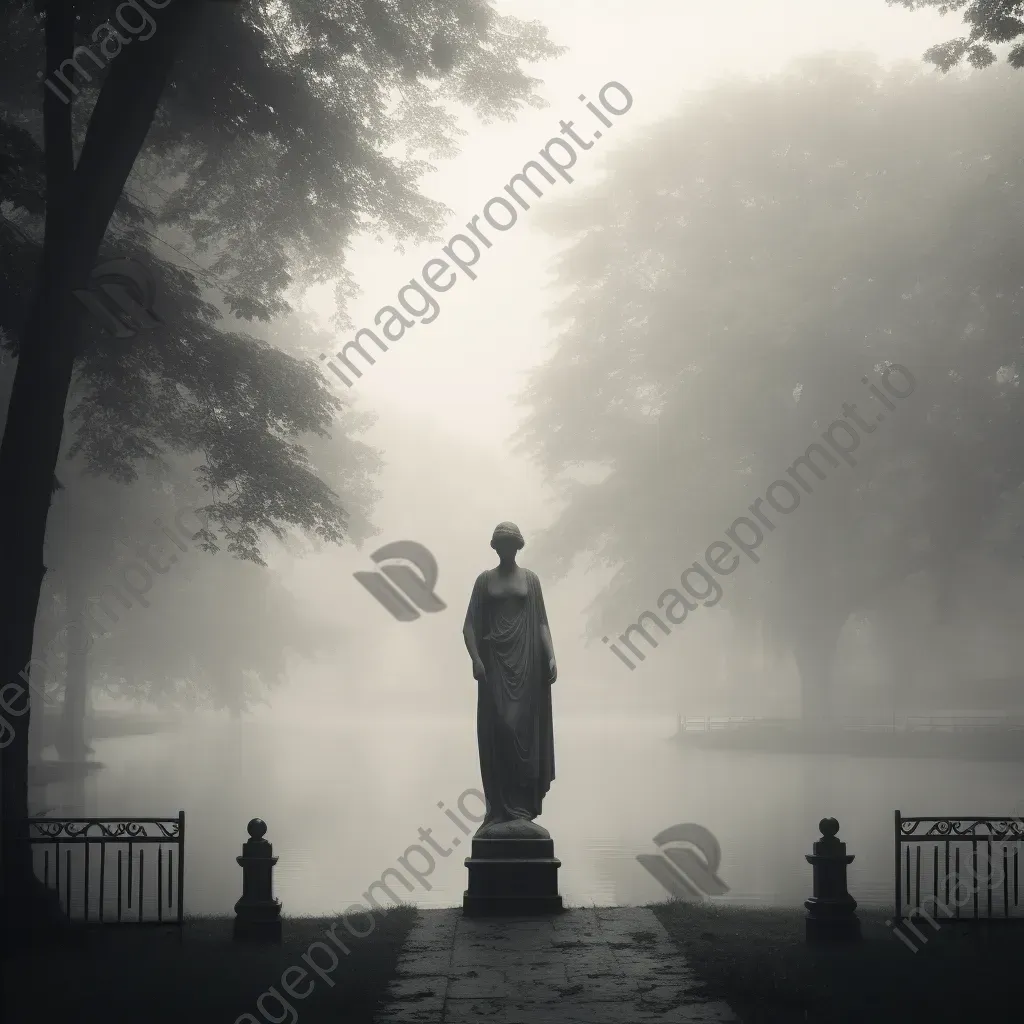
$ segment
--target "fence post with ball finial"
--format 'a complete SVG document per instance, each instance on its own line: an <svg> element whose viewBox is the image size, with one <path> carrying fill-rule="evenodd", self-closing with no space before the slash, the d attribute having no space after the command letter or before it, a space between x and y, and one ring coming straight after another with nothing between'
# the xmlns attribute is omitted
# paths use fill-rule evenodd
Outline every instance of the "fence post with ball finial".
<svg viewBox="0 0 1024 1024"><path fill-rule="evenodd" d="M859 920L854 912L857 904L847 889L847 867L855 857L846 853L846 843L838 840L839 822L834 818L824 818L818 823L822 838L813 845L813 853L804 856L813 867L813 895L806 900L805 939L810 944L838 941L856 941L861 937Z"/></svg>
<svg viewBox="0 0 1024 1024"><path fill-rule="evenodd" d="M243 845L243 854L235 859L243 871L243 893L234 906L236 916L234 921L233 938L237 941L259 941L280 942L282 934L281 902L273 897L272 871L279 858L273 855L273 847L264 837L268 828L261 819L255 818L248 822L247 830L250 837Z"/></svg>

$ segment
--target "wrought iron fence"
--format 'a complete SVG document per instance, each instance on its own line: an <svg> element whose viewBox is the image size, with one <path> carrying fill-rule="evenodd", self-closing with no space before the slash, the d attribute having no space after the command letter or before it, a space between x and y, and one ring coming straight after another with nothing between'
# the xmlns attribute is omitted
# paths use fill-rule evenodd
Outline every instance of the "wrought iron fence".
<svg viewBox="0 0 1024 1024"><path fill-rule="evenodd" d="M173 818L78 818L38 817L29 819L29 842L33 849L33 864L38 877L57 892L68 918L94 924L145 924L182 926L184 915L184 811Z"/></svg>
<svg viewBox="0 0 1024 1024"><path fill-rule="evenodd" d="M977 816L905 817L895 810L895 913L897 926L905 919L941 917L946 920L1024 920L1024 912L1020 907L1020 879L1019 868L1021 845L1024 841L1024 824L1018 818ZM924 860L924 889L922 885L922 846L929 848Z"/></svg>

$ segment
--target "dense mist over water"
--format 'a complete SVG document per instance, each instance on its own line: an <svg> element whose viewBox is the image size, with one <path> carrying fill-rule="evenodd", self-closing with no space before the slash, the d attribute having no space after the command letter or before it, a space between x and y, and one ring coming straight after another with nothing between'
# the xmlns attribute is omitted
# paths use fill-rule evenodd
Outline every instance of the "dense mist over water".
<svg viewBox="0 0 1024 1024"><path fill-rule="evenodd" d="M392 219L353 212L343 266L307 253L300 267L234 269L271 312L242 322L229 309L237 297L187 218L119 224L115 240L153 258L167 334L116 351L95 323L72 381L43 550L46 569L35 627L29 806L33 814L105 816L187 812L187 911L228 914L240 892L239 852L249 818L262 817L280 860L275 883L287 914L326 913L355 902L448 806L481 782L476 729L477 686L462 631L473 582L497 560L489 545L495 523L514 521L527 541L519 560L540 577L559 672L552 694L557 773L540 822L556 837L568 903L643 904L665 895L635 860L669 824L697 820L719 837L728 900L797 906L809 892L808 852L821 817L836 816L857 858L850 877L865 904L890 899L892 810L1015 814L1015 762L961 756L901 757L901 730L918 718L1015 724L1023 713L1024 451L1017 417L1021 359L1021 73L1003 66L941 75L920 57L949 27L937 14L871 3L593 4L520 0L491 5L505 15L540 21L565 53L525 62L532 77L511 121L453 100L451 125L418 109L377 143L388 154L409 143L424 161L416 185L433 205L400 207L373 193ZM514 229L493 228L472 275L438 298L438 315L396 341L343 384L317 362L339 351L495 196L573 119L579 133L603 126L586 107L610 81L626 88L633 104L579 152L570 180L536 173ZM887 756L696 747L674 738L681 718L796 719L822 730L856 717L892 731ZM406 540L436 561L438 609L400 621L355 579L382 546ZM9 181L0 191L11 276L38 244L38 212ZM464 850L452 850L408 899L424 906L456 906L465 886ZM183 185L152 159L130 180L156 209ZM685 575L731 537L738 565L689 590ZM90 607L100 620L87 653L74 648L66 627ZM0 366L0 416L6 416L19 356L8 346ZM256 151L216 186L227 193L260 173ZM281 241L281 252L313 245L321 228ZM450 148L423 141L458 126L466 131ZM221 252L256 250L224 229ZM915 383L901 398L888 386L905 370ZM208 361L168 336L209 344ZM835 422L864 425L839 445ZM398 239L417 217L431 227Z"/></svg>

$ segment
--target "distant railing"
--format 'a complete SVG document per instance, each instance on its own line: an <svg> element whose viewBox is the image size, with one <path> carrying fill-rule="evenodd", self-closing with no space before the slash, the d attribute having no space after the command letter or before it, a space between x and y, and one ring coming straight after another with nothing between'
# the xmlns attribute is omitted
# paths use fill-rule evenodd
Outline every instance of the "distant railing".
<svg viewBox="0 0 1024 1024"><path fill-rule="evenodd" d="M680 732L707 732L753 725L784 728L800 728L804 724L800 718L774 718L754 716L720 716L686 717L678 716L678 727ZM891 720L883 721L854 718L836 718L832 722L845 728L877 730L894 728Z"/></svg>
<svg viewBox="0 0 1024 1024"><path fill-rule="evenodd" d="M719 729L728 728L743 723L762 721L754 717L721 717L706 716L702 717L695 717L679 718L679 730L685 732L708 732Z"/></svg>
<svg viewBox="0 0 1024 1024"><path fill-rule="evenodd" d="M1019 718L1012 718L1004 716L911 716L906 719L906 731L964 731L997 729L1018 731L1024 729L1024 722Z"/></svg>
<svg viewBox="0 0 1024 1024"><path fill-rule="evenodd" d="M879 732L947 732L1024 731L1024 720L1018 716L910 716L900 719L892 717L879 718L840 716L830 719L833 726L846 729ZM678 716L678 732L708 732L754 725L766 727L799 729L804 724L800 718L777 718L754 716L718 716L688 717Z"/></svg>
<svg viewBox="0 0 1024 1024"><path fill-rule="evenodd" d="M1011 919L1024 920L1024 913L1017 913L1020 903L1020 854L1024 836L1024 825L1016 818L982 817L905 817L895 810L895 910L897 927L904 919L988 920ZM925 887L922 891L922 844L931 847L930 887L927 855L925 859ZM969 914L960 912L969 905Z"/></svg>
<svg viewBox="0 0 1024 1024"><path fill-rule="evenodd" d="M29 819L29 842L32 847L34 870L44 883L55 890L69 918L92 924L149 924L182 926L184 915L184 811L173 818L90 818L37 817Z"/></svg>

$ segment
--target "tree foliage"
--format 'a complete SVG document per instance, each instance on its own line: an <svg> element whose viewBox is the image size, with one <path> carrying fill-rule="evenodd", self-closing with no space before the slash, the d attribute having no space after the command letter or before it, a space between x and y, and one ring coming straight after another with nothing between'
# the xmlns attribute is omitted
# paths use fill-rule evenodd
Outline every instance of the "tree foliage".
<svg viewBox="0 0 1024 1024"><path fill-rule="evenodd" d="M353 282L343 257L350 239L366 230L407 238L428 234L442 212L416 191L425 146L439 152L452 142L456 124L441 102L454 97L484 117L511 116L523 102L538 102L519 62L554 54L542 30L500 17L482 0L430 0L414 3L367 0L323 10L310 0L235 5L182 0L163 7L152 32L125 39L108 24L114 1L18 0L4 8L5 74L0 90L6 137L29 156L28 133L43 156L34 169L0 162L8 194L22 195L35 179L42 181L42 210L21 203L16 213L38 222L41 250L23 327L12 340L18 354L0 452L0 680L13 684L21 705L3 713L13 738L0 754L4 926L19 930L34 920L62 920L49 893L35 879L24 823L28 816L28 736L31 711L18 675L31 658L43 577L46 522L65 430L65 409L81 355L82 312L74 298L120 225L145 224L177 230L223 279L225 304L238 318L265 320L288 311L288 287L333 281L341 324ZM333 540L337 508L294 433L315 425L324 407L303 410L294 399L313 382L312 366L292 364L242 338L191 353L214 381L193 380L192 400L207 431L201 438L171 417L182 396L173 372L189 343L176 337L164 356L138 349L122 359L140 391L121 398L135 431L123 438L92 422L79 428L80 453L88 459L90 436L110 442L125 473L137 471L132 462L193 444L207 456L196 476L213 493L212 509L236 554L257 559L261 531L280 537L288 517L305 516L316 533ZM99 352L93 362L92 395L109 401L119 370ZM270 479L259 458L271 457L282 487L260 492ZM217 388L225 382L242 392L239 401L226 403ZM76 48L84 36L103 56ZM151 410L161 429L146 434ZM159 198L133 196L133 184ZM265 396L256 387L281 388Z"/></svg>
<svg viewBox="0 0 1024 1024"><path fill-rule="evenodd" d="M887 0L890 6L899 5L912 10L931 8L943 15L962 12L962 20L970 29L965 36L954 38L930 48L922 56L945 73L963 62L977 69L985 68L995 62L996 55L992 47L1012 43L1024 34L1024 3L1019 0ZM1024 43L1018 43L1009 49L1005 59L1012 68L1024 68Z"/></svg>
<svg viewBox="0 0 1024 1024"><path fill-rule="evenodd" d="M632 150L613 159L606 182L552 216L552 228L567 244L557 270L563 294L553 313L561 338L552 359L536 372L524 400L529 411L522 443L561 487L565 508L544 544L553 568L564 571L585 550L618 573L593 610L591 633L618 632L632 621L741 514L840 415L843 402L882 411L860 380L894 361L912 370L918 390L861 442L857 466L835 469L765 541L761 560L726 579L723 606L765 622L781 650L799 653L908 574L926 570L945 582L1024 473L1017 367L1021 366L1024 263L1016 236L1024 187L1018 167L1024 102L1002 75L968 82L924 76L910 67L886 72L860 58L803 60L768 82L732 82L694 97Z"/></svg>
<svg viewBox="0 0 1024 1024"><path fill-rule="evenodd" d="M544 105L523 65L560 54L541 25L498 14L486 0L421 0L397 3L374 0L325 5L312 0L264 1L244 4L203 3L199 24L180 55L127 191L141 196L158 224L182 230L207 259L209 269L227 283L225 301L236 316L265 320L288 309L288 286L336 282L340 323L345 325L344 304L355 288L344 254L354 235L365 231L401 242L421 240L440 227L448 210L419 192L418 181L436 159L453 156L466 130L459 126L459 108L484 122L512 119L522 107ZM44 20L27 0L15 0L4 14L10 47L0 96L17 123L38 133L40 86L36 78ZM80 60L91 81L77 81L72 115L75 149L81 151L98 98L121 53L97 70L87 57ZM75 44L91 45L95 27L112 20L117 0L92 0L76 4ZM126 217L134 206L128 194L119 206ZM124 52L140 44L130 38Z"/></svg>
<svg viewBox="0 0 1024 1024"><path fill-rule="evenodd" d="M287 288L335 279L341 303L352 290L343 254L355 233L368 230L400 241L423 236L438 225L445 209L419 193L417 178L432 166L421 158L450 156L462 131L449 104L460 104L485 121L541 101L519 63L556 53L540 27L497 15L477 1L394 6L371 0L325 11L312 4L205 5L202 27L184 53L111 226L109 255L133 255L156 269L164 326L124 342L85 322L69 406L71 468L61 471L79 510L88 506L89 485L80 471L136 485L151 494L149 481L198 455L194 486L177 476L177 489L206 493L196 504L209 519L203 545L261 564L260 540L297 526L321 543L369 537L378 456L356 437L373 419L341 405L313 362L298 356L318 343L284 298ZM5 120L0 121L0 204L0 320L8 356L16 355L39 261L46 204L46 171L35 69L46 15L17 2L6 10L13 73L4 76ZM90 522L60 521L64 550L77 552L76 572L91 561L98 577L113 560L111 524L120 521L116 503ZM97 72L88 57L78 58L92 80L75 79L71 143L81 153L90 117L118 55L93 47L109 64ZM77 3L74 44L89 45L95 27L113 18L115 2ZM150 247L156 233L180 237L207 269L198 275L167 258L167 246ZM268 321L256 337L227 329L223 307L243 318Z"/></svg>
<svg viewBox="0 0 1024 1024"><path fill-rule="evenodd" d="M446 0L397 6L374 0L330 7L295 0L291 3L205 4L201 24L181 55L141 157L110 226L110 254L135 256L156 267L166 324L156 335L139 335L130 346L85 323L69 420L77 433L68 453L91 470L130 483L143 463L175 454L203 454L196 477L211 498L204 510L234 553L259 562L260 535L282 536L287 525L300 525L323 541L367 535L376 456L352 435L371 423L366 415L342 408L314 363L296 358L312 334L292 314L284 293L293 285L336 281L339 323L352 286L344 251L356 233L370 231L399 241L427 237L447 211L418 191L418 178L433 166L420 156L452 156L462 130L450 105L461 105L483 120L512 117L524 104L542 104L521 64L557 54L541 26L499 15L482 0ZM29 309L46 211L46 170L36 69L46 17L27 2L15 2L4 11L11 51L1 90L6 114L0 121L0 298L0 324L12 356ZM79 57L91 80L75 79L70 141L75 152L82 153L93 112L121 52L139 40L99 51L93 42L96 27L113 20L116 2L95 0L75 5L74 45L92 45L105 68ZM288 320L281 347L227 329L208 292L209 274L218 282L217 301L242 319ZM174 229L205 263L208 274L197 276L148 247L150 237ZM322 476L329 464L345 493L346 508ZM318 446L321 466L311 464L308 445ZM325 447L329 426L337 444Z"/></svg>

